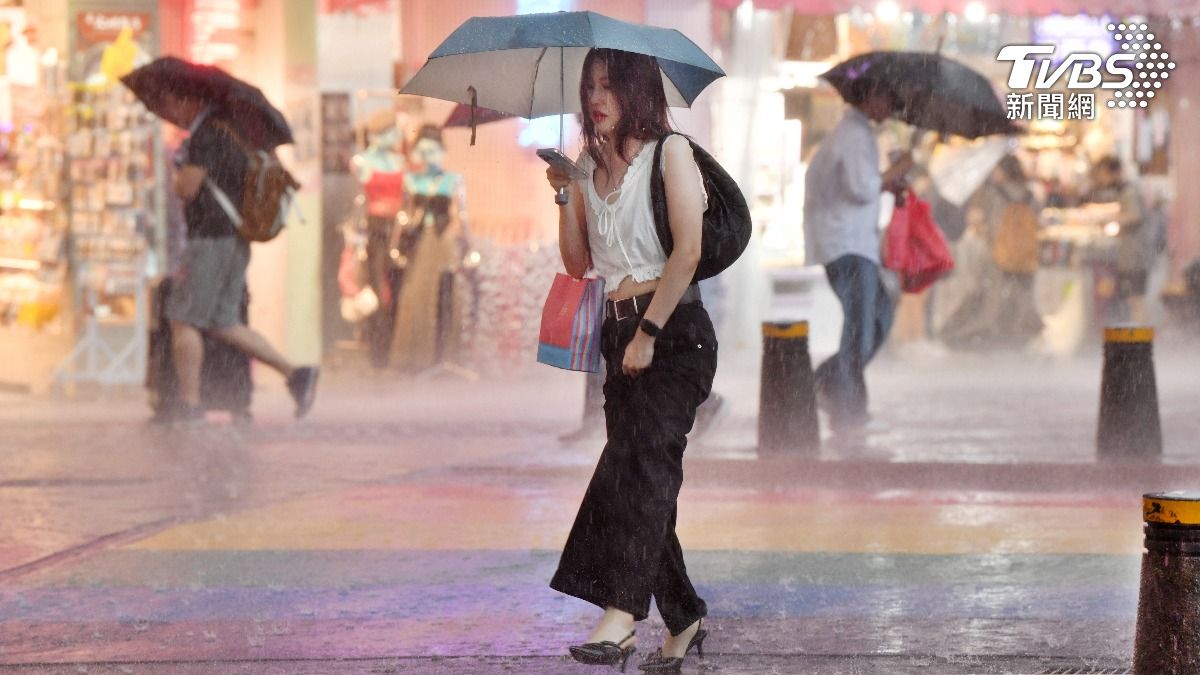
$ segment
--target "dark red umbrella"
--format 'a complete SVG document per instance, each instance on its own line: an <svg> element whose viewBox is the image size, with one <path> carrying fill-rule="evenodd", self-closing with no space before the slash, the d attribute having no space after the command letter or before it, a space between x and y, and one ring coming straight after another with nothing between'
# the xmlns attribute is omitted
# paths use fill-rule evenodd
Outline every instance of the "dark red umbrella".
<svg viewBox="0 0 1200 675"><path fill-rule="evenodd" d="M491 122L516 116L491 109L479 107L477 103L477 92L473 86L469 86L467 90L470 98L470 103L459 103L444 122L443 128L456 127L469 127L471 131L470 145L475 145L476 135L476 128L478 124Z"/></svg>
<svg viewBox="0 0 1200 675"><path fill-rule="evenodd" d="M443 128L458 127L471 127L471 106L467 104L458 104L443 123ZM474 124L482 124L517 117L512 115L487 108L476 107Z"/></svg>

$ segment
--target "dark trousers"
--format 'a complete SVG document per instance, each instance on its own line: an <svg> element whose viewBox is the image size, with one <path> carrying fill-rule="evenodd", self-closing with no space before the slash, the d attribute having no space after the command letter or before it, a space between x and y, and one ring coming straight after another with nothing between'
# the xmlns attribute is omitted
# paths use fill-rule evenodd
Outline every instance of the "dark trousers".
<svg viewBox="0 0 1200 675"><path fill-rule="evenodd" d="M878 265L869 259L854 255L845 255L825 265L828 280L842 306L844 315L839 351L819 366L815 373L817 387L828 397L831 407L831 426L853 425L865 422L868 414L868 398L864 373L867 365L885 341L894 319L894 307L881 281Z"/></svg>
<svg viewBox="0 0 1200 675"><path fill-rule="evenodd" d="M624 351L636 331L638 322L632 317L619 322L609 319L603 326L602 350L607 366L604 408L608 438L550 585L554 589L605 608L612 607L631 613L637 621L647 618L652 595L671 634L678 634L707 614L706 604L696 593L688 577L675 527L678 495L682 482L682 458L697 409L710 393L717 360L715 331L701 302L678 306L656 340L653 364L635 378L624 375L621 367Z"/></svg>
<svg viewBox="0 0 1200 675"><path fill-rule="evenodd" d="M402 271L396 268L390 257L390 241L394 218L378 216L368 216L367 244L366 249L367 258L366 265L369 284L379 300L379 309L363 320L363 338L367 344L370 361L374 368L386 367L391 348L400 279Z"/></svg>

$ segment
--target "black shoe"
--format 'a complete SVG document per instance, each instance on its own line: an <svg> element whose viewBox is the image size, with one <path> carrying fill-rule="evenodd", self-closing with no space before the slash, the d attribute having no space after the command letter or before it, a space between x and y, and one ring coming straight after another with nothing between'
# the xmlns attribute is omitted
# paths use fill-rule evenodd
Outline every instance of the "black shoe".
<svg viewBox="0 0 1200 675"><path fill-rule="evenodd" d="M660 647L652 656L638 666L642 672L662 673L682 673L683 657L665 657ZM684 653L686 655L695 646L699 658L703 659L703 643L709 632L702 628L702 618L697 631L692 637Z"/></svg>
<svg viewBox="0 0 1200 675"><path fill-rule="evenodd" d="M632 645L625 647L621 646L631 641L636 636L636 631L631 631L627 636L618 642L606 641L569 646L569 650L572 657L578 662L589 665L601 665L610 666L619 664L621 672L624 672L629 656L636 651L636 647Z"/></svg>
<svg viewBox="0 0 1200 675"><path fill-rule="evenodd" d="M295 412L295 419L301 419L309 412L315 399L315 392L319 371L318 367L302 367L296 369L288 379L287 387L296 405Z"/></svg>

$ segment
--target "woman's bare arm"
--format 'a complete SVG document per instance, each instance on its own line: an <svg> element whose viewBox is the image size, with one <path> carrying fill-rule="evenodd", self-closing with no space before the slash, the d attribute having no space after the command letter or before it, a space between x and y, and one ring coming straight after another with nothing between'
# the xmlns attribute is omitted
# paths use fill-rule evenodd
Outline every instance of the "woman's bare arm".
<svg viewBox="0 0 1200 675"><path fill-rule="evenodd" d="M666 323L692 280L701 256L701 242L704 199L703 187L689 141L684 136L672 135L664 144L665 166L664 175L668 214L668 222L674 245L656 289L655 294L644 316L661 328Z"/></svg>
<svg viewBox="0 0 1200 675"><path fill-rule="evenodd" d="M576 278L582 278L591 266L591 259L586 230L586 217L584 209L584 196L578 180L572 181L568 175L558 172L552 167L547 169L547 178L553 188L568 187L569 202L559 206L559 239L560 253L567 273Z"/></svg>

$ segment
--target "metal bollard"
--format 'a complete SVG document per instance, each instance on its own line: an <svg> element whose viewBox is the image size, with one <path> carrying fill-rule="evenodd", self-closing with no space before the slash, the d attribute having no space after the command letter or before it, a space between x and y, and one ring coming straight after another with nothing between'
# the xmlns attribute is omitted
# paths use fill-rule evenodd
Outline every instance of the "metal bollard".
<svg viewBox="0 0 1200 675"><path fill-rule="evenodd" d="M1143 495L1145 545L1142 560L1134 655L1134 672L1139 675L1194 675L1200 672L1200 493L1171 492Z"/></svg>
<svg viewBox="0 0 1200 675"><path fill-rule="evenodd" d="M1098 456L1103 459L1156 458L1162 454L1162 440L1152 348L1154 329L1144 327L1125 327L1105 329L1104 360L1096 444Z"/></svg>
<svg viewBox="0 0 1200 675"><path fill-rule="evenodd" d="M762 324L763 346L758 424L758 450L760 454L793 451L816 454L820 447L820 438L812 363L808 350L808 321L792 323L766 323Z"/></svg>

